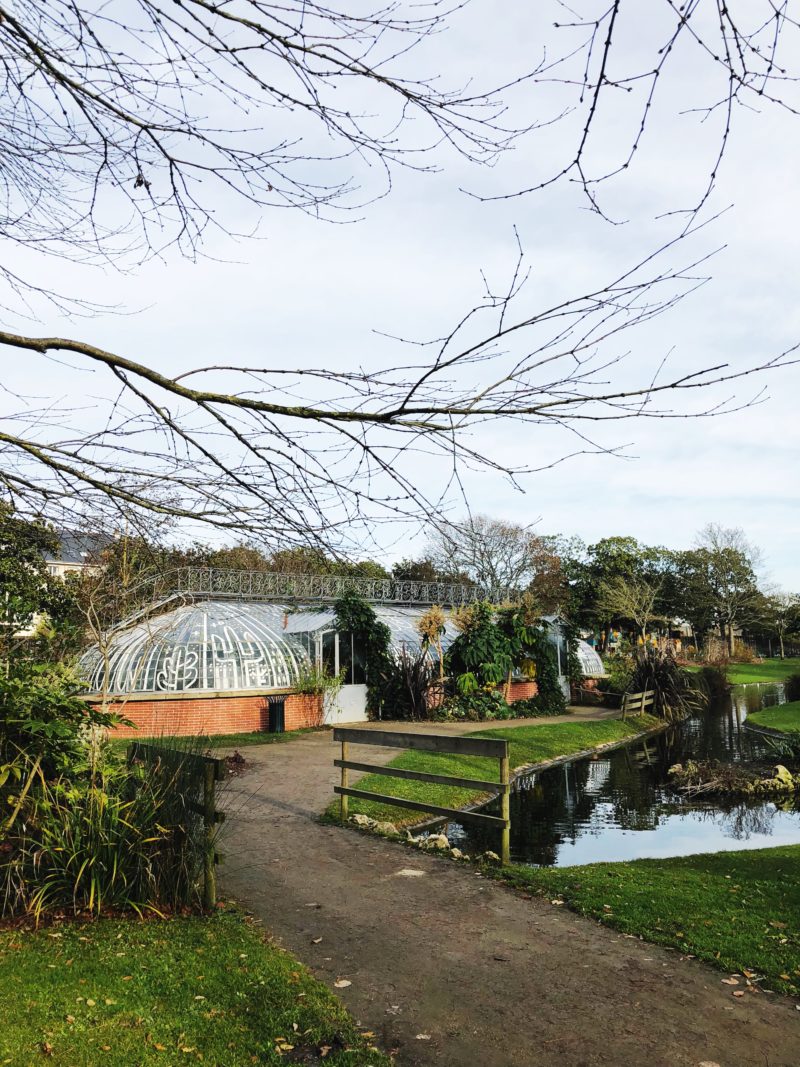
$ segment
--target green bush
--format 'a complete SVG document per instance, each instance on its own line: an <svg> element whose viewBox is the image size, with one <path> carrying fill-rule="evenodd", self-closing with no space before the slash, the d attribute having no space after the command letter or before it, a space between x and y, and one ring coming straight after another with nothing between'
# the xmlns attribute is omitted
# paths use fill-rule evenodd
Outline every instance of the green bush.
<svg viewBox="0 0 800 1067"><path fill-rule="evenodd" d="M428 720L433 717L432 709L436 703L436 697L441 691L441 685L438 681L438 669L427 649L420 649L412 652L403 647L396 656L384 683L384 716L393 719L417 721Z"/></svg>
<svg viewBox="0 0 800 1067"><path fill-rule="evenodd" d="M731 686L726 670L721 666L704 665L698 673L694 675L698 688L710 702L716 702L724 697L730 692Z"/></svg>
<svg viewBox="0 0 800 1067"><path fill-rule="evenodd" d="M446 699L437 710L436 715L437 720L465 721L478 722L504 720L513 717L514 713L499 690L479 690L465 694L460 693Z"/></svg>
<svg viewBox="0 0 800 1067"><path fill-rule="evenodd" d="M60 664L37 664L24 661L12 665L9 671L0 677L0 768L19 762L29 765L38 765L46 776L51 776L67 771L74 760L80 759L85 738L92 728L103 728L121 720L117 717L103 713L77 697L81 687L79 680L71 670Z"/></svg>
<svg viewBox="0 0 800 1067"><path fill-rule="evenodd" d="M599 679L598 688L604 695L608 704L618 706L621 701L622 694L629 691L634 668L633 658L628 655L618 655L609 656L604 660L605 676Z"/></svg>
<svg viewBox="0 0 800 1067"><path fill-rule="evenodd" d="M628 692L654 691L655 697L653 714L669 720L677 720L686 717L707 701L705 694L696 687L690 674L680 667L671 649L662 649L644 645L634 653L634 666L629 683Z"/></svg>
<svg viewBox="0 0 800 1067"><path fill-rule="evenodd" d="M199 897L199 880L204 852L202 821L191 807L199 801L202 787L188 753L177 752L172 759L143 766L108 763L100 770L74 771L72 780L62 777L50 781L38 770L21 803L20 815L10 828L0 853L0 915L30 914L37 918L53 910L96 914L109 909L160 912L197 904Z"/></svg>
<svg viewBox="0 0 800 1067"><path fill-rule="evenodd" d="M514 701L511 705L513 716L519 718L534 718L555 716L566 713L567 702L559 687L557 695L552 693L548 696L540 694L530 698Z"/></svg>
<svg viewBox="0 0 800 1067"><path fill-rule="evenodd" d="M785 680L784 685L786 698L788 702L792 702L800 700L800 673L791 673Z"/></svg>

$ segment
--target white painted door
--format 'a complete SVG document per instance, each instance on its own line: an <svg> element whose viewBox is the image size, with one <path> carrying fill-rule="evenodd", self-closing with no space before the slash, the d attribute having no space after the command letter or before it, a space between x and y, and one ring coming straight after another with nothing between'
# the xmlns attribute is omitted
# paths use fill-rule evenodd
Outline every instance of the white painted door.
<svg viewBox="0 0 800 1067"><path fill-rule="evenodd" d="M342 686L335 698L326 702L324 722L328 725L367 721L366 706L367 688L365 684L348 684Z"/></svg>

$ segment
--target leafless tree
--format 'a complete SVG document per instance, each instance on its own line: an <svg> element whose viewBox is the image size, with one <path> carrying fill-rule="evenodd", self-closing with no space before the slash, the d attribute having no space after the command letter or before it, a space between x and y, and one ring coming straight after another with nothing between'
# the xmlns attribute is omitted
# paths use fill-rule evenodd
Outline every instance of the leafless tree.
<svg viewBox="0 0 800 1067"><path fill-rule="evenodd" d="M75 407L48 398L16 397L0 428L1 482L7 498L23 511L46 514L61 523L87 510L108 526L140 511L198 521L283 546L343 543L359 526L408 515L433 516L469 465L516 476L538 467L522 455L516 464L481 454L470 435L485 422L560 426L574 434L575 452L603 450L592 429L602 421L718 414L737 405L720 394L688 410L669 401L789 362L792 352L757 360L744 370L698 363L695 372L668 376L659 353L631 385L616 377L627 352L623 333L667 310L702 281L703 266L689 256L676 267L672 254L697 230L692 223L679 238L599 288L547 307L529 298L522 256L501 290L492 289L449 329L384 367L333 373L321 353L317 367L208 366L171 376L157 371L158 358L110 352L80 340L0 330L0 344L27 355L37 379L45 382L51 358L93 372L94 398ZM434 167L445 145L480 163L490 161L527 127L508 121L499 91L564 76L558 59L513 76L499 90L449 90L405 65L410 49L441 31L460 4L338 9L303 0L212 3L207 0L52 0L0 0L0 61L5 81L0 99L0 241L40 253L85 261L134 263L172 244L194 256L208 227L228 227L228 197L239 196L258 208L285 207L326 216L353 211L363 165L378 163L387 183L395 166ZM613 77L610 66L621 2L576 25L588 37L582 102L590 107L573 168L592 197L593 179L585 169L591 126L606 98L647 83L647 76ZM759 69L764 99L781 104L771 87L789 86L789 76L763 70L759 39L718 9L742 58L722 59L698 40L700 61L743 66L733 99L757 91L752 71ZM38 287L0 258L6 305ZM675 8L675 40L697 38L696 3ZM445 478L428 496L415 483L420 454ZM774 13L776 41L796 28L784 4ZM652 94L667 61L654 59ZM386 189L365 190L362 202Z"/></svg>
<svg viewBox="0 0 800 1067"><path fill-rule="evenodd" d="M642 639L646 640L651 623L660 617L655 609L661 589L662 583L635 576L616 576L601 583L598 593L598 607L610 617L620 617L633 623Z"/></svg>
<svg viewBox="0 0 800 1067"><path fill-rule="evenodd" d="M757 573L764 561L760 549L749 541L741 528L725 527L716 523L710 523L697 534L695 554L699 564L698 569L707 599L719 625L721 637L727 642L729 653L733 657L735 650L735 630L753 615L761 599L757 581Z"/></svg>
<svg viewBox="0 0 800 1067"><path fill-rule="evenodd" d="M488 599L498 601L530 591L536 598L539 613L554 609L564 591L559 561L543 538L535 534L533 526L495 519L482 515L472 515L459 522L438 522L431 539L431 555L441 569L448 567L463 573L484 590Z"/></svg>
<svg viewBox="0 0 800 1067"><path fill-rule="evenodd" d="M590 209L613 222L603 205L602 188L634 170L648 139L661 137L665 121L696 119L703 127L709 155L706 172L689 175L696 183L689 203L664 204L660 210L673 213L688 227L713 194L738 113L743 110L800 115L800 6L795 0L658 0L644 8L633 0L555 0L554 39L546 41L548 58L530 77L537 89L556 89L557 104L551 114L539 115L536 129L545 133L553 123L568 125L572 137L564 140L560 158L553 150L546 154L541 176L527 186L486 198L523 196L566 180L578 184Z"/></svg>

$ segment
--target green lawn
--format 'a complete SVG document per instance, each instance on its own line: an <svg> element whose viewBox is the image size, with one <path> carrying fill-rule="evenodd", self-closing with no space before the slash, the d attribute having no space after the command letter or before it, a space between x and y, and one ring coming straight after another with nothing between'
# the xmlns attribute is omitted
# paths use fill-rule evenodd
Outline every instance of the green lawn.
<svg viewBox="0 0 800 1067"><path fill-rule="evenodd" d="M24 1067L41 1062L77 1067L189 1064L200 1062L228 1067L247 1064L318 1063L351 1067L389 1067L390 1058L370 1047L336 997L289 955L263 940L258 930L234 911L207 918L191 917L160 921L102 919L90 924L65 924L32 931L0 929L0 1063Z"/></svg>
<svg viewBox="0 0 800 1067"><path fill-rule="evenodd" d="M745 664L731 664L726 670L729 680L733 684L744 684L758 682L780 682L793 673L800 672L800 659L773 659L764 659L761 663Z"/></svg>
<svg viewBox="0 0 800 1067"><path fill-rule="evenodd" d="M470 736L509 739L510 765L514 768L573 753L630 737L644 730L658 725L659 721L650 716L640 716L624 721L607 719L593 722L552 723L545 719L523 727L489 729L473 732ZM421 801L439 806L461 808L490 795L464 788L396 779L380 775L367 775L354 784L355 788ZM491 758L408 751L391 761L391 766L417 771L492 781L498 780L498 760ZM351 798L349 810L353 814L360 813L401 826L413 824L424 820L425 814L380 803ZM331 817L338 817L339 805L338 799L330 805L326 814Z"/></svg>
<svg viewBox="0 0 800 1067"><path fill-rule="evenodd" d="M575 910L622 931L703 959L731 973L749 972L763 978L763 986L800 995L800 845L777 848L566 868L534 868L515 866L494 873L515 886L565 902ZM739 978L741 989L746 977Z"/></svg>
<svg viewBox="0 0 800 1067"><path fill-rule="evenodd" d="M768 708L748 715L747 722L785 732L800 732L800 700L789 703Z"/></svg>
<svg viewBox="0 0 800 1067"><path fill-rule="evenodd" d="M228 749L237 749L253 746L288 742L315 732L318 728L304 728L296 730L273 733L262 731L213 735L198 735L194 737L165 735L153 737L137 737L116 738L111 734L110 742L113 749L125 749L134 740L144 743L167 745L173 744L181 748L189 743L193 748Z"/></svg>

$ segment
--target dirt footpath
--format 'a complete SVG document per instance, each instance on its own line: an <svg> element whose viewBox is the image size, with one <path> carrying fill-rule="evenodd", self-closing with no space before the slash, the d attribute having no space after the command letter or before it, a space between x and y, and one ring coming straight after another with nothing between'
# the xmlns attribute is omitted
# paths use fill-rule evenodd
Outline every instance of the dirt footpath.
<svg viewBox="0 0 800 1067"><path fill-rule="evenodd" d="M800 1011L786 998L760 993L734 999L722 973L668 951L623 936L541 900L524 898L462 865L346 829L318 824L314 819L330 799L337 776L332 764L337 748L328 733L307 736L289 743L245 750L253 769L231 783L227 796L226 864L221 868L223 892L244 902L274 935L330 986L339 978L352 984L336 991L360 1023L372 1030L385 1050L396 1049L399 1066L480 1067L797 1067L800 1062ZM389 761L392 751L360 748L351 758Z"/></svg>

